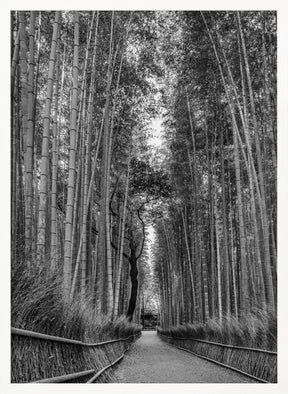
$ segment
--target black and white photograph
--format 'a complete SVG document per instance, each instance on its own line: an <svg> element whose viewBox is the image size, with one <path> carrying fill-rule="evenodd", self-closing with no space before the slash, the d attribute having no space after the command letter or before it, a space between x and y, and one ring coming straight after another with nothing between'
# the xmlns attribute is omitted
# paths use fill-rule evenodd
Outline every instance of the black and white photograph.
<svg viewBox="0 0 288 394"><path fill-rule="evenodd" d="M250 392L264 382L275 388L279 382L278 343L278 163L278 12L275 6L263 9L221 9L185 9L168 9L121 9L120 3L112 9L87 8L75 3L70 8L42 10L24 4L7 12L9 31L10 145L9 169L10 192L10 328L10 384L43 383L94 383L117 392L124 390L123 384L189 384L188 391L197 390L195 384L207 384L216 391L224 384Z"/></svg>

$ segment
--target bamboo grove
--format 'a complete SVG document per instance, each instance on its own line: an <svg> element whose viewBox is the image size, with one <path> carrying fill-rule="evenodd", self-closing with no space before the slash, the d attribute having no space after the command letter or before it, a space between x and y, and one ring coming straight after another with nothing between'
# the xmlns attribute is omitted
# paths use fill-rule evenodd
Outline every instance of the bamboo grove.
<svg viewBox="0 0 288 394"><path fill-rule="evenodd" d="M147 298L159 299L160 325L165 328L185 323L200 323L230 315L239 319L256 308L276 314L277 306L277 108L276 74L277 64L276 12L195 11L12 11L11 16L11 251L12 267L22 263L31 277L58 272L63 299L68 304L80 299L92 303L94 310L113 319L123 314L140 323L141 306ZM151 120L162 118L164 144L161 149L151 151L149 144ZM148 258L147 227L154 226L155 238L152 248L153 276Z"/></svg>
<svg viewBox="0 0 288 394"><path fill-rule="evenodd" d="M165 126L171 182L174 189L173 198L166 206L165 213L157 225L157 241L154 247L155 271L158 279L161 304L161 327L169 327L189 322L202 323L208 320L232 316L237 319L256 309L276 314L277 288L277 231L276 110L276 14L272 12L184 12L171 19L168 34L175 39L169 41L163 39L162 48L166 65Z"/></svg>
<svg viewBox="0 0 288 394"><path fill-rule="evenodd" d="M148 81L150 76L159 73L154 57L155 33L153 12L130 12L98 11L80 12L16 11L11 13L11 193L12 268L22 261L32 276L47 275L56 270L62 277L62 290L64 302L73 303L73 299L92 300L96 312L114 318L123 314L132 319L135 309L140 310L137 260L145 253L145 225L142 216L149 198L138 178L142 177L141 168L145 169L152 185L164 175L150 168L145 153L149 119L155 112L153 101L154 85ZM155 197L156 192L152 190L151 198Z"/></svg>

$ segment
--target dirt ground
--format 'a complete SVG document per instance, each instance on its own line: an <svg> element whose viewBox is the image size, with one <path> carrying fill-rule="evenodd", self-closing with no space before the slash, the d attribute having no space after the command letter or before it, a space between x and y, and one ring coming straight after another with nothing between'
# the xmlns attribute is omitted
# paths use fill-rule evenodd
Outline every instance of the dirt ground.
<svg viewBox="0 0 288 394"><path fill-rule="evenodd" d="M126 354L124 358L116 369L113 378L109 383L254 383L256 382L240 374L207 361L180 350L160 340L155 331L144 331L141 338L134 343Z"/></svg>

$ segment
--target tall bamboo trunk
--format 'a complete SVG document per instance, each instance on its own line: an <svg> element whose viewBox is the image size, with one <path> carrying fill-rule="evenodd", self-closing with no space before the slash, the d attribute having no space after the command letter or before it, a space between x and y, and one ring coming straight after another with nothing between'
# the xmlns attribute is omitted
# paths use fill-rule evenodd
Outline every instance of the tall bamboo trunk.
<svg viewBox="0 0 288 394"><path fill-rule="evenodd" d="M46 246L47 222L48 187L49 167L49 150L50 128L50 122L51 106L53 91L54 75L57 41L61 15L60 11L55 11L55 20L53 26L53 31L49 63L48 78L47 91L44 115L42 143L41 166L41 172L39 190L39 204L38 225L37 248L37 255L39 264L43 264L45 260Z"/></svg>
<svg viewBox="0 0 288 394"><path fill-rule="evenodd" d="M11 63L11 77L10 75L11 81L11 94L14 98L14 93L13 95L15 84L16 76L16 72L19 59L20 45L20 29L19 29L16 36L14 46L13 55ZM13 37L11 37L11 41L13 41Z"/></svg>
<svg viewBox="0 0 288 394"><path fill-rule="evenodd" d="M92 176L96 168L96 154L98 154L102 132L103 129L103 144L101 183L101 194L99 228L99 242L101 246L99 249L99 265L100 271L98 279L99 283L99 291L101 299L101 305L102 313L107 313L108 301L108 287L107 264L108 257L107 252L107 246L110 251L111 245L107 241L107 236L106 232L108 227L110 232L109 207L109 193L107 197L107 189L109 191L110 171L107 167L109 162L108 156L109 152L109 146L110 142L109 137L110 131L109 127L110 109L110 92L112 80L112 66L113 34L114 13L112 12L110 31L109 53L108 57L106 94L105 101L105 105L103 114L103 118L96 147L96 151L93 165ZM112 295L113 293L113 283L109 279L109 289L112 285ZM109 306L111 314L113 310L113 304ZM110 292L109 300L111 301L111 290Z"/></svg>
<svg viewBox="0 0 288 394"><path fill-rule="evenodd" d="M109 130L109 124L108 111L105 126L106 124L105 130L106 128L105 134L107 137L107 141L106 150L107 148L106 157L106 170L105 201L105 217L106 239L106 253L107 275L107 313L110 317L113 312L113 301L114 297L113 292L113 275L112 262L111 239L110 212L110 176L111 154L111 149L112 139L111 137L113 125L113 118L111 124L111 130Z"/></svg>
<svg viewBox="0 0 288 394"><path fill-rule="evenodd" d="M23 172L21 149L21 132L20 130L21 126L21 122L20 115L18 112L17 121L18 119L16 130L17 139L16 146L16 154L17 158L16 160L17 164L16 171L16 177L17 181L16 190L16 207L17 205L16 214L16 242L19 242L19 240L23 240L25 235L25 216L24 195ZM16 252L17 262L22 261L25 254L25 250L24 250L16 243ZM17 101L20 102L20 100Z"/></svg>
<svg viewBox="0 0 288 394"><path fill-rule="evenodd" d="M79 222L77 227L79 238L76 240L80 243L77 250L76 243L75 246L75 251L78 250L75 270L79 271L79 265L81 265L80 272L80 290L82 299L84 298L86 290L86 243L85 246L85 257L84 259L83 244L87 242L87 238L84 241L84 233L86 238L87 236L87 210L85 205L86 199L87 190L85 190L85 181L86 159L86 144L88 136L86 107L86 103L87 89L85 88L83 97L81 121L82 121L80 129L81 131L81 139L79 153L79 158L81 161L80 190ZM85 229L83 225L84 214L85 210ZM79 116L80 118L80 111Z"/></svg>
<svg viewBox="0 0 288 394"><path fill-rule="evenodd" d="M199 189L198 182L198 176L196 162L196 148L194 132L194 128L188 93L186 88L186 99L188 111L190 128L191 137L192 145L192 161L188 149L188 157L189 161L192 180L194 179L194 188L193 186L194 199L195 228L196 233L195 240L195 254L196 280L197 286L198 312L198 319L202 321L202 299L201 278L202 274L201 269L202 265L201 252L201 248L200 235L198 213L199 209L198 204L198 193ZM208 294L204 293L204 320L206 320L208 311L206 308L206 303ZM193 164L193 171L192 168L192 162ZM205 274L207 273L205 269ZM193 176L194 171L194 177Z"/></svg>
<svg viewBox="0 0 288 394"><path fill-rule="evenodd" d="M88 62L90 50L94 21L95 15L95 11L93 11L91 20L88 32L87 47L86 45L85 57L83 67L83 74L81 87L79 89L80 95L79 108L78 110L79 114L77 121L77 128L76 143L76 147L78 147L78 137L80 134L80 130L81 122L84 119L80 116L83 112L83 107L85 107L84 92L85 92L87 79L86 77L87 75ZM98 17L99 11L97 11L97 19ZM93 67L92 69L92 73L94 71Z"/></svg>
<svg viewBox="0 0 288 394"><path fill-rule="evenodd" d="M241 288L240 292L241 296L240 305L242 314L244 314L248 311L249 301L248 288L247 284L248 278L247 273L246 248L244 224L243 207L241 187L240 162L239 155L239 142L246 163L248 163L243 147L236 120L233 100L231 98L224 75L223 70L215 44L203 13L201 12L202 17L204 21L215 55L217 62L223 85L227 99L232 120L234 154L234 158L236 177L236 183L238 206L239 229L240 239L241 273ZM228 70L230 80L235 91L235 87L230 69L222 47L220 44ZM241 109L238 105L242 122L245 130L245 136L247 135L246 130L245 123ZM237 105L239 103L237 93L235 92Z"/></svg>
<svg viewBox="0 0 288 394"><path fill-rule="evenodd" d="M67 190L67 199L65 221L65 240L64 251L63 284L64 297L68 300L71 284L71 277L72 263L71 259L72 255L71 246L71 241L73 217L74 195L74 191L75 185L74 185L76 158L76 133L78 109L77 105L78 89L78 79L79 45L79 11L74 11L74 48L73 71L73 82L72 105L71 110L70 133L69 163L68 183Z"/></svg>
<svg viewBox="0 0 288 394"><path fill-rule="evenodd" d="M172 259L173 259L171 251L171 240L168 234L165 223L165 220L162 220L163 229L164 231L166 248L168 253L166 254L168 273L167 271L167 276L169 279L169 285L171 297L171 312L172 324L175 325L176 306L175 307L176 301L176 292L175 273Z"/></svg>
<svg viewBox="0 0 288 394"><path fill-rule="evenodd" d="M217 296L218 312L218 317L221 325L223 313L222 306L222 290L221 269L221 256L220 249L219 222L219 218L217 204L216 197L216 193L215 196L215 202L214 206L215 210L215 224L216 244L216 250L217 270L217 290L218 298Z"/></svg>
<svg viewBox="0 0 288 394"><path fill-rule="evenodd" d="M17 258L16 242L17 236L17 164L18 160L17 145L17 137L18 99L18 73L19 67L16 67L18 63L19 59L19 42L20 32L18 31L16 39L14 46L14 52L12 60L11 69L11 110L10 114L11 118L11 137L12 135L11 144L11 210L11 237L12 257L15 262Z"/></svg>
<svg viewBox="0 0 288 394"><path fill-rule="evenodd" d="M27 119L27 137L26 141L27 145L26 149L25 172L25 238L26 258L30 265L32 257L33 245L32 247L33 239L33 229L34 225L33 216L34 199L33 184L34 156L33 158L34 148L34 77L34 53L35 31L35 12L31 10L30 15L29 42L29 69L27 91L28 98Z"/></svg>
<svg viewBox="0 0 288 394"><path fill-rule="evenodd" d="M230 240L231 246L231 267L232 287L232 292L233 296L232 301L233 299L234 313L237 320L239 315L238 310L238 298L237 293L236 272L236 259L235 254L234 239L234 235L232 219L232 213L230 208L229 220L230 222L230 234L231 242Z"/></svg>
<svg viewBox="0 0 288 394"><path fill-rule="evenodd" d="M244 226L243 203L242 195L241 180L240 166L239 151L239 147L237 138L234 130L233 134L234 156L235 169L236 177L236 188L237 192L238 212L239 228L240 238L240 250L241 272L241 278L240 301L240 313L244 316L248 311L249 304L248 283L246 253L246 242Z"/></svg>
<svg viewBox="0 0 288 394"><path fill-rule="evenodd" d="M60 54L59 52L56 60L55 73L55 82L54 105L53 128L52 153L52 165L51 188L51 227L50 248L51 270L55 269L57 265L58 259L57 231L57 187L58 153L58 108L59 90L60 62ZM58 42L59 44L59 37Z"/></svg>
<svg viewBox="0 0 288 394"><path fill-rule="evenodd" d="M190 252L188 237L186 225L184 215L182 209L181 210L181 215L183 228L184 234L185 245L187 257L187 259L189 271L191 283L192 299L192 318L194 323L196 319L196 317L198 317L198 306L196 303L196 297L195 286L194 281L195 281L192 269L192 262Z"/></svg>
<svg viewBox="0 0 288 394"><path fill-rule="evenodd" d="M87 229L88 217L89 205L90 201L88 201L89 178L91 165L91 136L92 130L93 110L93 106L95 91L95 87L96 83L95 79L96 73L96 54L97 44L98 22L98 11L97 16L95 32L95 36L93 53L92 62L92 70L90 86L88 102L87 115L87 132L85 146L85 160L84 183L84 202L83 211L82 226L81 237L83 240L82 245L81 268L81 293L83 298L85 296L85 292L87 281L87 238L88 234Z"/></svg>
<svg viewBox="0 0 288 394"><path fill-rule="evenodd" d="M266 195L264 182L263 167L262 161L260 144L259 137L259 130L257 121L255 104L254 100L254 96L251 79L249 63L246 48L242 24L239 11L237 15L238 24L242 46L243 53L246 72L252 117L253 122L255 139L258 173L261 195L261 218L263 226L264 248L264 279L266 294L267 303L271 310L275 310L275 303L271 269L271 265L269 241L269 227L267 214L266 201Z"/></svg>
<svg viewBox="0 0 288 394"><path fill-rule="evenodd" d="M214 192L213 175L211 159L209 153L209 143L207 125L205 125L206 150L208 173L208 192L209 198L208 207L209 217L210 239L210 298L210 302L211 316L214 320L216 316L216 295L217 297L216 290L217 276L216 267L217 265L214 245L215 241L215 230L214 207L214 200L213 196Z"/></svg>
<svg viewBox="0 0 288 394"><path fill-rule="evenodd" d="M224 174L225 176L224 157L223 135L223 131L221 131L221 190L222 203L223 231L223 244L224 254L223 252L224 261L223 268L224 266L225 290L225 312L228 317L231 311L230 298L230 278L229 274L230 270L229 257L228 243L227 224L227 211L226 207L227 205L226 200L225 185L225 181Z"/></svg>
<svg viewBox="0 0 288 394"><path fill-rule="evenodd" d="M78 210L80 219L80 238L74 271L70 296L73 300L80 263L81 258L81 281L80 285L82 298L85 296L87 277L87 239L88 233L87 229L89 206L94 182L94 178L102 130L102 124L99 132L97 144L95 151L93 169L91 174L91 141L93 108L96 80L95 82L96 68L96 57L98 30L99 13L97 10L94 45L91 68L92 70L88 101L87 116L87 131L85 140L85 126L86 110L85 106L86 98L86 91L84 82L87 71L88 58L89 52L89 47L92 36L92 29L94 21L94 13L93 13L89 32L84 65L84 75L81 90L80 105L79 112L82 107L82 117L78 116L77 130L79 131L82 119L82 140L80 141L81 149L80 161L81 167L78 168L76 183L75 201L73 217L76 217ZM71 246L73 251L76 237L76 220L73 221ZM80 183L81 185L81 201L79 209L76 200L79 196ZM92 278L91 284L95 283ZM97 260L97 256L93 257Z"/></svg>
<svg viewBox="0 0 288 394"><path fill-rule="evenodd" d="M277 158L276 149L273 130L273 114L271 101L270 97L269 78L268 61L267 63L268 54L266 49L264 31L265 33L265 13L263 13L262 32L261 36L262 40L262 54L263 68L264 88L265 94L264 98L266 106L265 117L265 123L267 131L268 137L268 145L271 150L272 160L274 172L274 177L276 177L272 180L276 183L273 184L276 186L277 182Z"/></svg>
<svg viewBox="0 0 288 394"><path fill-rule="evenodd" d="M27 141L27 99L28 95L27 66L27 56L26 33L26 18L25 11L21 11L19 14L20 18L20 66L21 73L20 75L21 81L21 120L22 142L22 151L24 155L24 162L25 164Z"/></svg>
<svg viewBox="0 0 288 394"><path fill-rule="evenodd" d="M27 172L27 138L28 124L27 120L28 116L28 91L27 68L27 56L26 33L26 14L24 10L19 13L20 17L20 68L21 72L20 76L21 80L21 121L22 143L22 148L24 164L24 188L25 220L24 224L25 228L25 258L30 269L31 261L31 240L32 242L31 231L32 225L31 198L30 187L32 186L30 183L30 171ZM28 154L32 154L30 150ZM31 159L29 157L29 165Z"/></svg>
<svg viewBox="0 0 288 394"><path fill-rule="evenodd" d="M121 228L120 237L119 258L118 268L116 276L115 291L114 308L113 313L113 317L116 318L118 313L119 303L120 282L123 264L123 257L124 241L125 229L126 217L126 213L128 197L129 186L130 164L130 155L128 159L128 164L126 180L125 194L124 199L123 210Z"/></svg>

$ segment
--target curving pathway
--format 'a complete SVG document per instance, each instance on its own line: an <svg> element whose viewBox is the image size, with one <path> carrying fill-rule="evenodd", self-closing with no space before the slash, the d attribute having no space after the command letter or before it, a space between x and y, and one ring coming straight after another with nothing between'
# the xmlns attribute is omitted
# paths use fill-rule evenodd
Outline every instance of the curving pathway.
<svg viewBox="0 0 288 394"><path fill-rule="evenodd" d="M255 381L228 369L224 368L180 350L160 340L155 331L144 331L141 338L134 343L126 354L123 360L116 369L111 381L108 383L255 383Z"/></svg>

